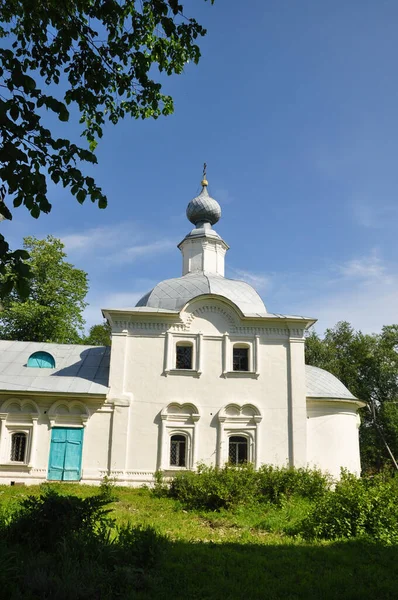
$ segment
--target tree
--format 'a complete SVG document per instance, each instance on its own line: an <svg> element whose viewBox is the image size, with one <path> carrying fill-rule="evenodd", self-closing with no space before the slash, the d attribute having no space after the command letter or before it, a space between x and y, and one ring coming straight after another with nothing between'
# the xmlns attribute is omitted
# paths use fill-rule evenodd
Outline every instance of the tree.
<svg viewBox="0 0 398 600"><path fill-rule="evenodd" d="M111 328L108 322L106 321L101 324L94 325L90 328L88 336L84 338L83 343L87 345L104 346L111 346Z"/></svg>
<svg viewBox="0 0 398 600"><path fill-rule="evenodd" d="M310 333L306 340L306 363L323 368L331 372L339 378L355 396L367 403L367 407L361 411L362 424L360 430L362 467L366 470L378 470L392 461L388 448L394 457L398 455L398 325L384 326L380 334L364 334L353 329L348 322L340 322L334 328L326 330L323 340L314 332Z"/></svg>
<svg viewBox="0 0 398 600"><path fill-rule="evenodd" d="M72 343L79 343L84 324L82 313L86 305L85 300L88 289L87 274L65 261L66 254L63 250L64 246L59 239L49 236L44 240L39 240L33 237L24 238L24 248L31 254L27 262L32 274L29 297L25 300L15 288L3 301L3 309L0 315L0 338L10 340L21 340L41 342Z"/></svg>
<svg viewBox="0 0 398 600"><path fill-rule="evenodd" d="M12 218L11 206L25 205L35 219L51 210L47 192L47 179L67 187L81 204L88 198L102 208L106 208L107 198L92 177L84 175L80 169L80 162L97 163L94 151L106 120L114 124L126 116L137 118L155 118L173 113L173 98L163 93L156 70L169 75L181 73L188 62L199 63L200 53L196 38L206 35L206 30L194 19L185 17L182 4L175 0L45 0L9 0L0 4L0 36L5 42L0 50L0 181L0 215L8 219ZM26 279L29 273L23 262L27 255L20 251L11 252L5 238L0 235L0 273L3 277L0 291L4 296L15 286L21 295L27 293ZM46 112L53 112L61 122L68 122L70 115L68 106L77 108L88 147L80 147L68 139L57 137L46 121Z"/></svg>

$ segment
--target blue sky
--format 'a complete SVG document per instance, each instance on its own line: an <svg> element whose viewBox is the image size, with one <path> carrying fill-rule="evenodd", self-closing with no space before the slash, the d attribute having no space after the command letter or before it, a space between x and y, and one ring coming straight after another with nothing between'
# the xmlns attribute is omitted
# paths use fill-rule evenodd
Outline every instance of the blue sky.
<svg viewBox="0 0 398 600"><path fill-rule="evenodd" d="M231 247L227 255L227 276L246 280L259 290L269 311L318 317L318 331L345 319L364 332L378 331L383 325L398 322L398 251L396 242L398 219L398 100L397 37L398 3L394 0L352 0L348 3L334 0L216 0L216 5L190 0L186 10L208 28L208 35L201 41L202 57L199 65L188 64L183 75L165 79L164 90L175 98L175 113L171 117L142 122L127 120L115 127L109 124L97 149L99 165L92 172L108 196L109 207L102 211L90 203L80 206L64 189L51 186L52 213L34 221L23 207L15 210L14 221L4 224L5 234L16 248L24 235L56 235L64 240L70 261L89 273L90 285L86 315L88 325L101 321L100 307L131 306L159 280L181 275L181 255L176 246L191 227L185 216L186 205L200 190L202 163L208 162L209 191L222 205L223 215L216 228ZM63 126L62 135L77 135L79 125L71 122Z"/></svg>

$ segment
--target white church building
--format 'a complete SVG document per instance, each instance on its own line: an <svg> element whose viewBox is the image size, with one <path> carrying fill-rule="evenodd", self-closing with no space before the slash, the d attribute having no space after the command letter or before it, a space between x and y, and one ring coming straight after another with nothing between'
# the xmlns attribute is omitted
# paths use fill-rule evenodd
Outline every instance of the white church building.
<svg viewBox="0 0 398 600"><path fill-rule="evenodd" d="M212 227L221 217L220 205L207 192L208 183L204 178L201 193L188 204L187 216L194 226L178 246L182 254L182 276L160 282L132 308L106 308L102 313L112 326L112 344L110 348L0 340L0 483L38 483L48 480L65 480L97 483L106 475L125 485L139 485L152 482L154 473L159 469L170 475L185 469L194 469L199 462L221 466L228 462L301 466L315 466L338 477L341 466L356 474L360 472L358 409L363 406L335 376L321 369L305 365L304 354L305 332L316 320L311 318L269 313L259 295L248 283L224 278L224 263L228 245Z"/></svg>

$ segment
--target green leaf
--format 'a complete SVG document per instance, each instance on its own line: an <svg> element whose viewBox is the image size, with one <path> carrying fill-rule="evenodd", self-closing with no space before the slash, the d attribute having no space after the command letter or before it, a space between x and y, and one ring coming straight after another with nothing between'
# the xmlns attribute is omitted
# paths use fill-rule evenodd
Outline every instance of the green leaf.
<svg viewBox="0 0 398 600"><path fill-rule="evenodd" d="M13 104L10 109L9 111L11 118L15 121L18 119L19 115L19 109L17 105L15 104Z"/></svg>
<svg viewBox="0 0 398 600"><path fill-rule="evenodd" d="M31 216L36 219L40 216L40 207L36 204L34 204L30 211Z"/></svg>
<svg viewBox="0 0 398 600"><path fill-rule="evenodd" d="M13 256L18 259L25 260L29 259L30 255L29 254L26 250L20 249L18 249L12 253Z"/></svg>
<svg viewBox="0 0 398 600"><path fill-rule="evenodd" d="M76 197L78 201L78 202L82 204L86 198L87 194L87 192L86 191L81 189L77 192Z"/></svg>
<svg viewBox="0 0 398 600"><path fill-rule="evenodd" d="M65 106L63 104L62 107L59 112L59 120L63 122L67 122L69 119L69 112Z"/></svg>

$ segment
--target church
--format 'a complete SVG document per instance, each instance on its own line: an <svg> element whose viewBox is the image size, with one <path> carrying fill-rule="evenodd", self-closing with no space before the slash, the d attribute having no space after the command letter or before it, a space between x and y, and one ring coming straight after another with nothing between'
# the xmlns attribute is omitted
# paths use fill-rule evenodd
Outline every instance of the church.
<svg viewBox="0 0 398 600"><path fill-rule="evenodd" d="M0 484L39 483L50 480L98 483L106 475L120 484L137 486L153 482L154 473L159 470L170 476L185 469L195 469L198 463L221 466L228 462L238 465L248 461L258 467L263 464L317 467L338 478L341 466L354 473L360 474L358 409L364 405L333 375L321 369L306 365L304 357L305 333L317 320L307 317L269 313L257 291L246 282L224 277L225 259L229 247L213 227L221 217L219 203L208 194L208 182L204 177L200 194L187 205L187 217L194 227L178 245L182 255L182 276L160 282L132 308L105 308L102 313L112 327L112 347L96 347L15 341L0 341Z"/></svg>

